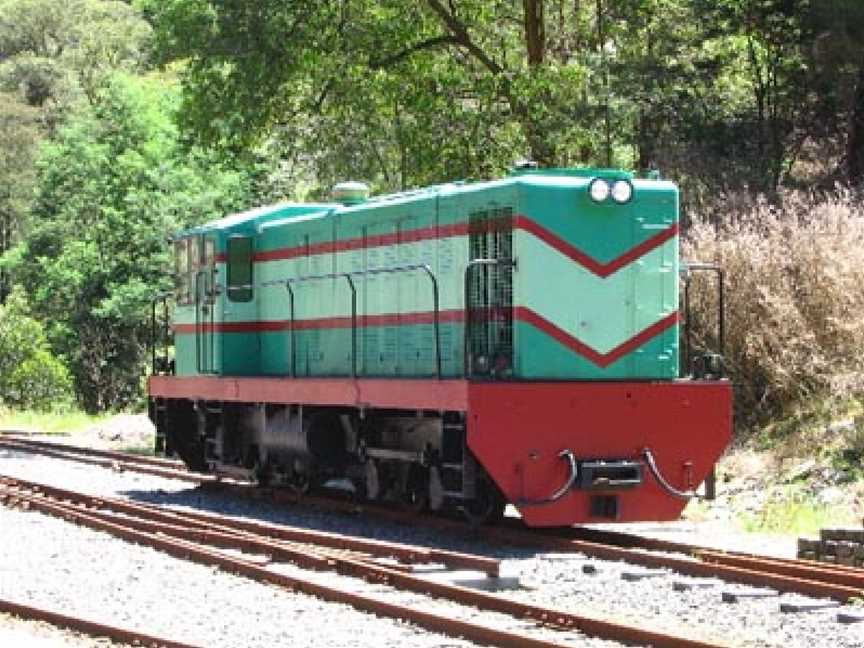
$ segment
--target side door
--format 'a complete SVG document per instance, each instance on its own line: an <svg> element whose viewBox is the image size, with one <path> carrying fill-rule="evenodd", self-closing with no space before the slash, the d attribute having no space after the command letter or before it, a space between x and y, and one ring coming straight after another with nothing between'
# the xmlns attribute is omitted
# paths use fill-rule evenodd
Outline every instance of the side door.
<svg viewBox="0 0 864 648"><path fill-rule="evenodd" d="M194 280L195 334L196 369L199 374L207 374L216 373L216 350L217 336L215 330L217 320L216 305L215 258L215 240L211 235L195 236L190 241L190 256L194 265Z"/></svg>

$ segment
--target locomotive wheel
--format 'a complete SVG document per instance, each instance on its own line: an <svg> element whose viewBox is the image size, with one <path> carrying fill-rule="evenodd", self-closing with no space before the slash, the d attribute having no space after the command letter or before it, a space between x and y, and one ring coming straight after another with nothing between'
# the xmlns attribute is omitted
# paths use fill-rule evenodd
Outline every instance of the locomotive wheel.
<svg viewBox="0 0 864 648"><path fill-rule="evenodd" d="M484 524L494 524L503 519L506 502L495 484L487 479L483 479L477 485L477 493L474 499L466 501L461 507L463 514L468 522L475 527Z"/></svg>

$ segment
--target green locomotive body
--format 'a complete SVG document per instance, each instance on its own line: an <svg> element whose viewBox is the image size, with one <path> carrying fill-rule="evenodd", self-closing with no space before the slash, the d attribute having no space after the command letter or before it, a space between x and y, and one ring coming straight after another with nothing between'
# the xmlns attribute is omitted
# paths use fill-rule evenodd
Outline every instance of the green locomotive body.
<svg viewBox="0 0 864 648"><path fill-rule="evenodd" d="M635 180L620 172L570 171L522 172L497 182L446 185L349 204L279 205L236 215L181 234L175 243L183 294L176 312L177 375L209 374L287 376L456 377L466 374L489 379L561 380L674 379L678 374L678 204L676 188L670 182ZM625 203L592 201L587 190L590 180L595 178L632 183L634 195ZM467 266L475 259L495 260L497 264Z"/></svg>

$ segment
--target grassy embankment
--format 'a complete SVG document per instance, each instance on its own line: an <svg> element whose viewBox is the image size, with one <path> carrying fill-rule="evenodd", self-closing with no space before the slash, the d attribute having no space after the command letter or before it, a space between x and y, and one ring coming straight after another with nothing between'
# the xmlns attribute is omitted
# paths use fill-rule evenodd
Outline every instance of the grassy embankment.
<svg viewBox="0 0 864 648"><path fill-rule="evenodd" d="M75 410L58 413L12 410L8 409L0 409L0 430L13 431L39 432L49 434L74 434L83 432L105 422L111 418L110 414L91 415Z"/></svg>

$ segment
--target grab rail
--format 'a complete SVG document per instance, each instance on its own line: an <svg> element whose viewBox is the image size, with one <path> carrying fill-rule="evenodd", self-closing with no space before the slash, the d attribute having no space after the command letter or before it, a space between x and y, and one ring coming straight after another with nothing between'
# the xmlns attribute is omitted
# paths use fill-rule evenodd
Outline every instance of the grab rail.
<svg viewBox="0 0 864 648"><path fill-rule="evenodd" d="M170 291L164 291L156 294L151 301L151 334L150 338L151 356L151 374L156 375L164 373L173 373L169 363L169 314L168 299L174 294ZM164 344L163 353L163 365L164 369L160 370L157 366L157 348L158 344L157 335L157 306L161 301L163 308L163 319L162 340Z"/></svg>
<svg viewBox="0 0 864 648"><path fill-rule="evenodd" d="M399 266L393 266L346 272L309 275L276 279L260 283L259 287L285 285L289 299L289 314L291 345L291 354L289 363L292 377L296 377L296 338L295 334L296 324L294 284L318 280L345 278L352 293L351 315L352 325L352 378L357 376L357 293L353 278L360 277L418 271L423 271L431 282L433 297L433 326L435 361L435 377L441 379L442 367L440 341L440 298L438 281L429 264L410 264Z"/></svg>
<svg viewBox="0 0 864 648"><path fill-rule="evenodd" d="M690 285L689 272L710 272L715 274L717 278L718 320L718 338L719 354L722 358L725 354L725 270L717 264L697 262L689 263L685 262L681 265L684 276L684 314L685 318L684 331L685 348L684 353L684 360L687 365L686 369L689 371L690 355L692 351L691 338L692 334L690 300Z"/></svg>

